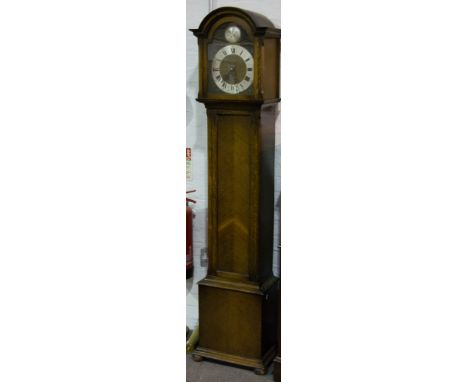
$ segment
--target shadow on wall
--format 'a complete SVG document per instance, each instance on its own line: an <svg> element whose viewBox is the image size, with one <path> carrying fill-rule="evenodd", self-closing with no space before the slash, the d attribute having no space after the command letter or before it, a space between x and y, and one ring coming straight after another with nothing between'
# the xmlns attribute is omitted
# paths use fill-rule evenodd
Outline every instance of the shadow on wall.
<svg viewBox="0 0 468 382"><path fill-rule="evenodd" d="M194 282L193 281L193 277L187 280L186 281L186 292L189 293L190 293L193 287Z"/></svg>
<svg viewBox="0 0 468 382"><path fill-rule="evenodd" d="M197 102L196 99L198 96L198 66L191 73L187 81L186 111L187 144L194 149L203 150L207 149L206 135L207 123L206 113L204 105Z"/></svg>

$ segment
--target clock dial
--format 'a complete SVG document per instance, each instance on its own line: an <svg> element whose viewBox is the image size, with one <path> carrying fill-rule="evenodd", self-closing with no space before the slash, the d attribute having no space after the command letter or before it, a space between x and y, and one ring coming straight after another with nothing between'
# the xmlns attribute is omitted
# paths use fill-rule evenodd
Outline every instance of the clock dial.
<svg viewBox="0 0 468 382"><path fill-rule="evenodd" d="M254 61L250 52L245 48L239 45L227 45L218 50L213 59L211 72L214 81L219 89L226 93L233 94L238 94L248 89L253 84L253 73Z"/></svg>

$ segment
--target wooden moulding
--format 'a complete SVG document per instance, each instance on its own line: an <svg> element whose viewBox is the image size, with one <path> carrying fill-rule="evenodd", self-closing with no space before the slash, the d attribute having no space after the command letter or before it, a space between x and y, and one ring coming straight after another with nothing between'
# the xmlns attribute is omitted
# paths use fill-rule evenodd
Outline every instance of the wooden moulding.
<svg viewBox="0 0 468 382"><path fill-rule="evenodd" d="M275 356L276 351L276 347L272 346L261 359L242 357L244 356L237 356L199 347L194 351L192 356L195 361L199 362L206 358L218 361L224 362L254 369L255 373L260 375L264 375L266 373L268 366L272 361Z"/></svg>
<svg viewBox="0 0 468 382"><path fill-rule="evenodd" d="M240 292L251 293L261 295L265 292L271 289L274 284L278 282L279 278L272 276L266 280L263 284L259 285L258 283L252 282L248 282L241 280L230 279L208 276L199 282L199 285L212 287L224 289L235 290Z"/></svg>

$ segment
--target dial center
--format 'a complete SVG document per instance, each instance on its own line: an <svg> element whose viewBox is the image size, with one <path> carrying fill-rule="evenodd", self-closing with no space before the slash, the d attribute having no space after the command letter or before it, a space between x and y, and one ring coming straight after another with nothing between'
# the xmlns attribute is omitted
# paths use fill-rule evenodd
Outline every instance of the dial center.
<svg viewBox="0 0 468 382"><path fill-rule="evenodd" d="M220 65L220 73L222 77L227 83L232 84L236 84L241 82L244 78L246 74L247 70L246 65L244 61L240 56L235 54L231 54L226 56L223 60Z"/></svg>

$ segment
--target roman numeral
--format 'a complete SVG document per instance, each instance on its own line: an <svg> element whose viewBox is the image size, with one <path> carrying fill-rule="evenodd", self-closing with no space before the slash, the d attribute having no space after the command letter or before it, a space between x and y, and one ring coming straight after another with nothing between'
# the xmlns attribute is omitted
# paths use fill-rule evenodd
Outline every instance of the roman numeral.
<svg viewBox="0 0 468 382"><path fill-rule="evenodd" d="M251 68L247 68L247 71L252 71L254 69Z"/></svg>
<svg viewBox="0 0 468 382"><path fill-rule="evenodd" d="M246 76L245 79L245 81L249 82L250 81L250 77L248 76Z"/></svg>
<svg viewBox="0 0 468 382"><path fill-rule="evenodd" d="M221 81L221 79L222 79L220 75L217 75L216 78L217 81Z"/></svg>
<svg viewBox="0 0 468 382"><path fill-rule="evenodd" d="M246 59L245 62L248 62L250 59L250 57Z"/></svg>
<svg viewBox="0 0 468 382"><path fill-rule="evenodd" d="M232 47L231 49L231 53L234 54L235 54L235 47Z"/></svg>
<svg viewBox="0 0 468 382"><path fill-rule="evenodd" d="M227 53L224 49L222 52L224 55L225 57L227 54Z"/></svg>
<svg viewBox="0 0 468 382"><path fill-rule="evenodd" d="M223 82L222 85L223 88L226 88L227 85L226 82Z"/></svg>

